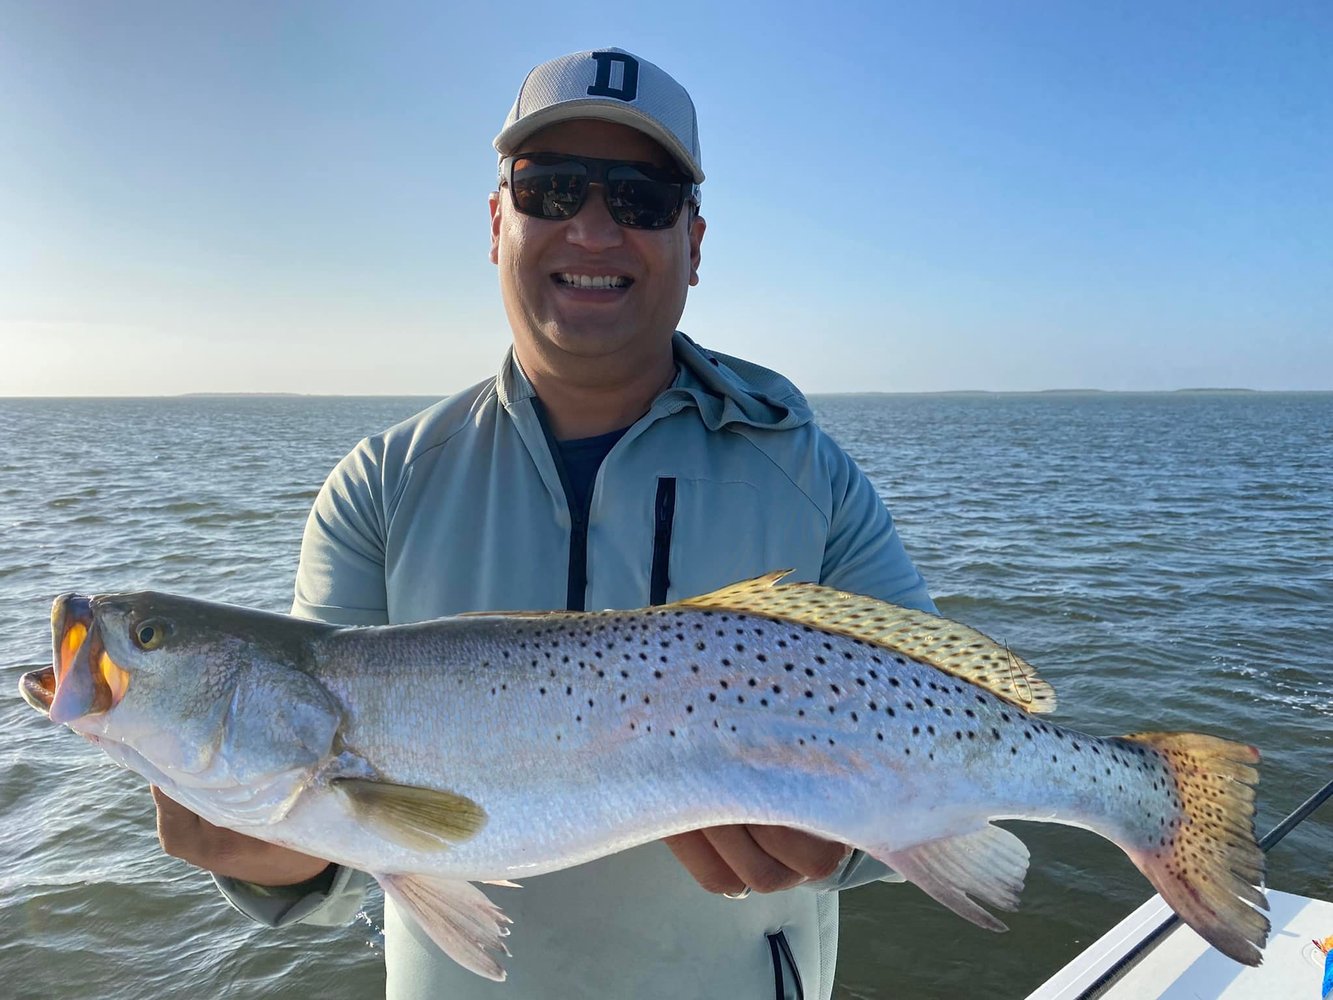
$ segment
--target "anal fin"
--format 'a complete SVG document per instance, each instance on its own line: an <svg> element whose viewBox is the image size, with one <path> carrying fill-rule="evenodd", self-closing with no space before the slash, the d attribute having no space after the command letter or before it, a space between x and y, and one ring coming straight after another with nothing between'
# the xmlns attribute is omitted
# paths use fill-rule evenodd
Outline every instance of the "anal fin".
<svg viewBox="0 0 1333 1000"><path fill-rule="evenodd" d="M925 842L906 849L887 851L868 848L867 853L893 868L933 898L967 920L992 931L1006 931L1007 926L981 906L979 901L1010 912L1016 909L1027 871L1029 852L1021 840L1007 830L989 824L974 832Z"/></svg>
<svg viewBox="0 0 1333 1000"><path fill-rule="evenodd" d="M509 935L510 919L475 886L467 881L419 875L375 875L386 895L411 915L436 945L464 968L493 981L505 981L506 974L498 956L511 954L503 939Z"/></svg>

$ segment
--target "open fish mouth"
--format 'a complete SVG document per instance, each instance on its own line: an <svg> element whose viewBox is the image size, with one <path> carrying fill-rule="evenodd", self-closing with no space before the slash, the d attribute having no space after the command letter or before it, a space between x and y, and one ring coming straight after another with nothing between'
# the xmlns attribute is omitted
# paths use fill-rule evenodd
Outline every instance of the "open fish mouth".
<svg viewBox="0 0 1333 1000"><path fill-rule="evenodd" d="M19 686L21 695L30 706L48 716L56 691L56 672L54 667L48 666L43 668L25 673L20 677Z"/></svg>
<svg viewBox="0 0 1333 1000"><path fill-rule="evenodd" d="M19 680L20 694L31 707L49 716L60 686L69 675L94 623L90 599L73 593L61 595L54 601L51 614L53 644L52 665L24 673Z"/></svg>
<svg viewBox="0 0 1333 1000"><path fill-rule="evenodd" d="M25 674L20 680L20 691L26 701L58 723L68 723L84 716L106 712L117 704L128 686L128 674L113 661L107 653L95 619L91 599L77 594L65 594L55 599L52 610L53 662L51 667Z"/></svg>

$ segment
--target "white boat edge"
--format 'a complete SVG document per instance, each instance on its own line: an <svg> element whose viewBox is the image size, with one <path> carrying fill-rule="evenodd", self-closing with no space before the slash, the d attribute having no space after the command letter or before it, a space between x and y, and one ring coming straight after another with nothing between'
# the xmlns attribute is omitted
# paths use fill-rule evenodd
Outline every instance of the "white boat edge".
<svg viewBox="0 0 1333 1000"><path fill-rule="evenodd" d="M1030 1000L1187 1000L1275 1000L1279 998L1319 1000L1325 959L1312 941L1333 935L1333 903L1270 889L1266 891L1272 928L1262 965L1252 968L1232 961L1208 945L1191 929L1178 923L1101 990L1090 992L1140 941L1171 916L1171 911L1159 895L1150 898L1088 947L1026 998Z"/></svg>

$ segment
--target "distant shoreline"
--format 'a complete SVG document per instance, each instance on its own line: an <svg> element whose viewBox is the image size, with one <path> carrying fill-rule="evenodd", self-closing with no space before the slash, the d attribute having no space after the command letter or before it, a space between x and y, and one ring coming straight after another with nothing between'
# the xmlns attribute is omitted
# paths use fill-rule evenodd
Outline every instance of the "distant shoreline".
<svg viewBox="0 0 1333 1000"><path fill-rule="evenodd" d="M1333 389L1255 389L1240 387L1187 387L1174 389L1129 389L1065 388L1022 390L995 390L973 389L947 390L855 390L831 392L810 391L804 394L809 397L972 397L1045 396L1216 396L1323 395L1333 393ZM289 392L199 392L149 395L75 396L42 395L36 396L0 395L1 400L172 400L303 399L413 399L440 400L462 389L432 393L379 393L333 394Z"/></svg>

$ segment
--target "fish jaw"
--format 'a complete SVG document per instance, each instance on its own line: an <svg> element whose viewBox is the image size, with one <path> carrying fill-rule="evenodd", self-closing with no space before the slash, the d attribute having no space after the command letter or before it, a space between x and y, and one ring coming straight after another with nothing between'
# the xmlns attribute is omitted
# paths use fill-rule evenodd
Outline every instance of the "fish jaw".
<svg viewBox="0 0 1333 1000"><path fill-rule="evenodd" d="M54 600L51 613L51 624L53 644L53 665L55 669L57 686L66 677L72 665L75 655L82 644L94 622L90 598L74 593L67 593L59 596Z"/></svg>
<svg viewBox="0 0 1333 1000"><path fill-rule="evenodd" d="M19 684L20 694L29 705L38 711L49 716L50 708L56 692L56 672L54 667L50 666L22 674Z"/></svg>
<svg viewBox="0 0 1333 1000"><path fill-rule="evenodd" d="M103 715L120 703L129 687L129 674L107 654L90 599L78 594L65 594L54 600L52 613L54 692L46 711L53 722L70 725L87 716Z"/></svg>

